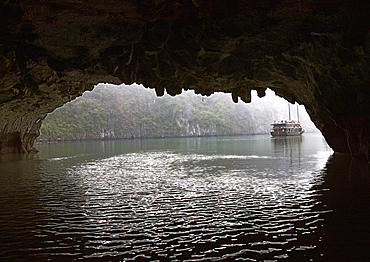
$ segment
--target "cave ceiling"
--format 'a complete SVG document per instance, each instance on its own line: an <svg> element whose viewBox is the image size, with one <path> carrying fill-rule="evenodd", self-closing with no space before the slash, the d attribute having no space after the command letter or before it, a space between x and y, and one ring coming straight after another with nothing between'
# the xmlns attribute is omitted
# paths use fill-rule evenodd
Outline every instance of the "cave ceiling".
<svg viewBox="0 0 370 262"><path fill-rule="evenodd" d="M119 1L76 0L9 0L0 2L0 152L31 152L42 121L49 112L93 88L95 84L102 82L121 84L137 83L153 89L160 96L166 92L173 96L190 89L201 95L210 95L215 92L230 93L234 101L251 102L250 92L255 89L262 98L267 87L289 101L304 104L312 120L324 135L329 145L337 152L347 153L369 159L370 145L369 131L370 37L370 5L368 0L353 1L333 0L126 0Z"/></svg>

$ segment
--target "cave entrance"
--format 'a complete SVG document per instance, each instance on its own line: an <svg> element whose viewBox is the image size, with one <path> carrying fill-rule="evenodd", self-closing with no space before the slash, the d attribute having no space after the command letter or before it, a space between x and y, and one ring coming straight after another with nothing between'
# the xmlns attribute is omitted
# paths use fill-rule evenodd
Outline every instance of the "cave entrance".
<svg viewBox="0 0 370 262"><path fill-rule="evenodd" d="M192 90L185 91L181 94L174 97L167 94L161 97L156 96L155 92L140 85L134 84L129 86L124 85L99 84L91 91L87 91L80 97L49 114L43 123L38 141L52 141L97 139L142 138L197 136L240 135L269 134L271 122L278 120L288 120L288 101L275 95L273 91L267 90L265 97L259 98L256 91L252 91L252 103L245 103L241 101L234 103L231 98L230 94L222 93L216 93L209 96L196 95ZM306 132L319 132L312 122L303 106L299 106L299 117ZM296 121L298 105L292 105L291 110L292 116Z"/></svg>

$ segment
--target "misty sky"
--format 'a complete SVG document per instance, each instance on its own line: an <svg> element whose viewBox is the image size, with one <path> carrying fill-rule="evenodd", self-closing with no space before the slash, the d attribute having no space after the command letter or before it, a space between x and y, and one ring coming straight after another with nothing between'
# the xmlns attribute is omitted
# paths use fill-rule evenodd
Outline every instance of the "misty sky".
<svg viewBox="0 0 370 262"><path fill-rule="evenodd" d="M252 90L252 103L244 103L240 98L238 102L244 104L251 112L256 114L260 114L260 112L271 112L272 116L271 121L282 120L288 120L289 116L288 106L289 102L282 98L275 95L273 91L267 88L266 92L266 96L262 98L258 98L256 90ZM311 120L303 105L300 105L296 104L290 104L291 120L297 120L297 105L299 108L299 117L303 127L306 131L311 132L319 132L319 131ZM129 86L121 85L124 88L146 88L141 85L134 84ZM179 95L188 94L186 95L192 94L196 95L193 90L188 90ZM223 95L229 97L230 101L232 102L231 94L217 93L217 95Z"/></svg>

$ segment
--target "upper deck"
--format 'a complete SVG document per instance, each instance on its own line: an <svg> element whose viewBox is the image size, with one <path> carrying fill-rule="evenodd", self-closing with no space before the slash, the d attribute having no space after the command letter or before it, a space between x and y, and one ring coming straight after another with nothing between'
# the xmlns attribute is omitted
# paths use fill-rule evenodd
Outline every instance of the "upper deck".
<svg viewBox="0 0 370 262"><path fill-rule="evenodd" d="M281 127L285 126L286 127L301 127L300 122L292 120L288 121L286 120L282 120L280 121L276 121L272 124L271 124L272 126Z"/></svg>

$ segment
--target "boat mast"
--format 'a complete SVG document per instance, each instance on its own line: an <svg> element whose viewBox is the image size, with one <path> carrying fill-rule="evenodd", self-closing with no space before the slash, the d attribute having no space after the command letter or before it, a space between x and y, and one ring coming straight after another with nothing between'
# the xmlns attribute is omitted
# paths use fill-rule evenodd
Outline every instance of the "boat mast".
<svg viewBox="0 0 370 262"><path fill-rule="evenodd" d="M287 120L290 121L291 119L290 108L290 104L288 103L289 119Z"/></svg>
<svg viewBox="0 0 370 262"><path fill-rule="evenodd" d="M297 103L297 117L298 123L300 121L299 118L299 105Z"/></svg>

